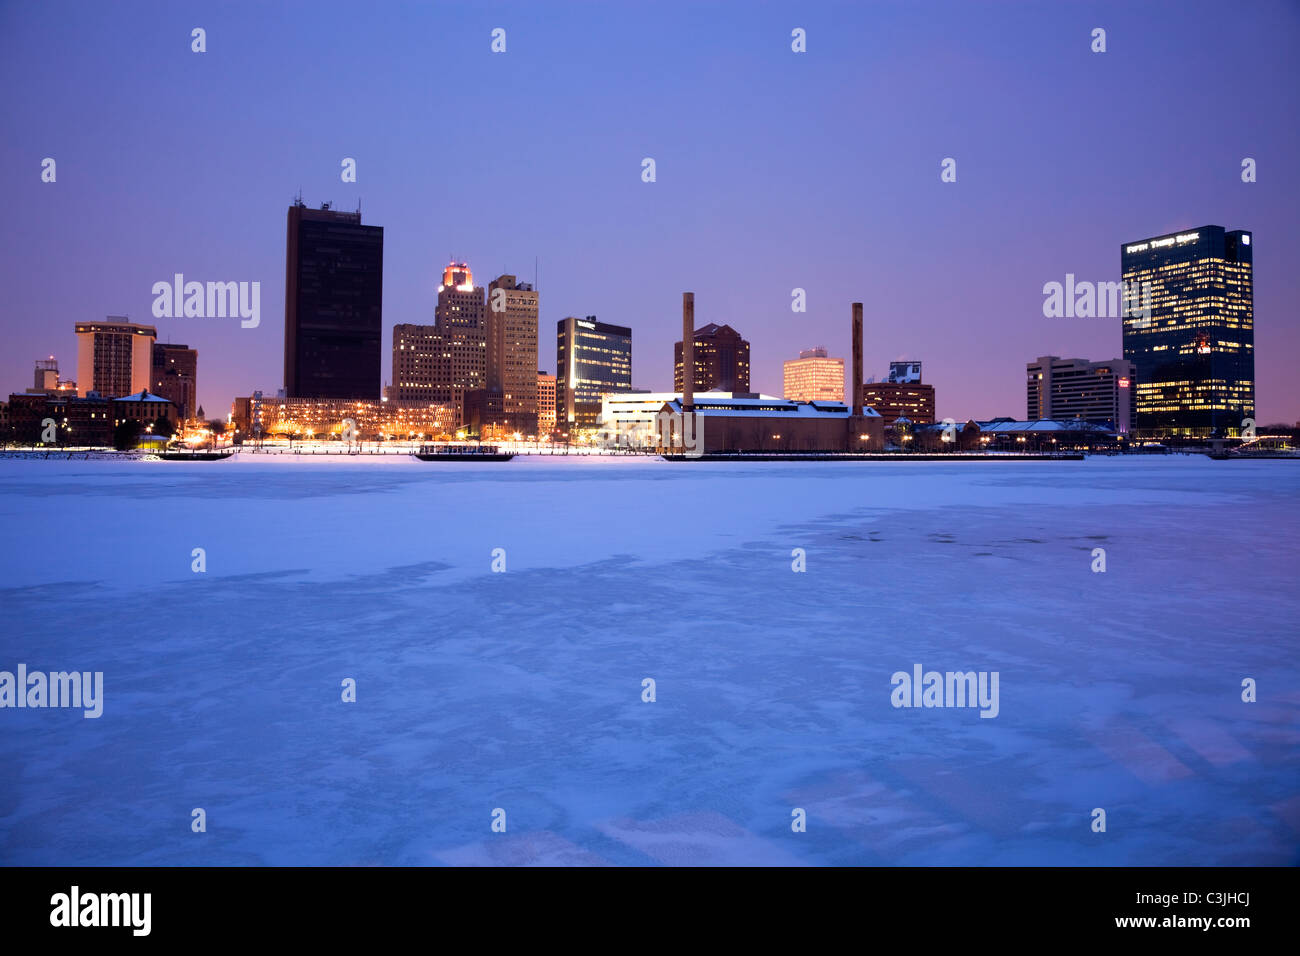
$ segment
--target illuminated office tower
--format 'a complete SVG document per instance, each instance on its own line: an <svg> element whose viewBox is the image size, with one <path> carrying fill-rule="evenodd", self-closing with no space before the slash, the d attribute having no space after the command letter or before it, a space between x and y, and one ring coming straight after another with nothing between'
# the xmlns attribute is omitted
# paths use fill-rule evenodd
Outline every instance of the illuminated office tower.
<svg viewBox="0 0 1300 956"><path fill-rule="evenodd" d="M1239 435L1244 418L1254 418L1253 285L1251 232L1241 230L1227 231L1215 225L1121 245L1122 273L1126 289L1123 328L1123 357L1133 364L1136 392L1135 437L1219 437Z"/></svg>
<svg viewBox="0 0 1300 956"><path fill-rule="evenodd" d="M814 348L800 351L799 358L785 361L783 367L783 394L785 398L797 401L843 401L845 392L844 359L828 357L825 348Z"/></svg>
<svg viewBox="0 0 1300 956"><path fill-rule="evenodd" d="M600 417L604 395L631 392L631 332L629 328L598 322L594 315L581 319L569 317L557 322L557 363L556 402L557 426L562 432L571 433L574 428L594 427Z"/></svg>
<svg viewBox="0 0 1300 956"><path fill-rule="evenodd" d="M484 390L486 384L487 342L484 289L473 285L472 272L465 263L452 263L445 267L438 294L434 325L398 324L393 329L392 394L397 401L417 401L448 405L453 408L457 425L465 424L465 397L467 392Z"/></svg>
<svg viewBox="0 0 1300 956"><path fill-rule="evenodd" d="M471 271L465 262L448 264L444 270L442 282L438 289L438 301L435 312L435 323L440 335L446 363L440 370L443 380L437 383L446 397L434 400L450 401L463 411L464 392L485 388L486 382L486 346L485 295L483 287L474 286Z"/></svg>

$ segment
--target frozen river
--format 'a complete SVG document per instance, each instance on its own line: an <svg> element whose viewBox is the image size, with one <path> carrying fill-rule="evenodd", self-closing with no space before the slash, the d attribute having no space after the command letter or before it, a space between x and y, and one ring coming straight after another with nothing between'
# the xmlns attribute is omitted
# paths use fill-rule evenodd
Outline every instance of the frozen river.
<svg viewBox="0 0 1300 956"><path fill-rule="evenodd" d="M1097 458L1079 462L675 464L643 459L521 458L498 464L241 456L221 463L0 460L0 670L103 672L103 715L87 720L80 709L0 708L0 862L12 864L1195 864L1300 864L1300 655L1297 651L1300 463L1179 458ZM996 717L971 707L894 707L892 675L923 671L998 673ZM192 832L193 809L205 810L206 832ZM791 829L795 808L806 815L806 833ZM1094 832L1094 809L1105 810L1106 832Z"/></svg>

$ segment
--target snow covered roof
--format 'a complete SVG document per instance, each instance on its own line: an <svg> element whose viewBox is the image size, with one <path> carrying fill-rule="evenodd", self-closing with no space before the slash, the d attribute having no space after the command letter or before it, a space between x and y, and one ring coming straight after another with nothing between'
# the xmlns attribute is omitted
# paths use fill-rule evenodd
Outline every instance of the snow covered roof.
<svg viewBox="0 0 1300 956"><path fill-rule="evenodd" d="M1073 420L997 421L975 423L985 432L1059 432L1092 431L1107 432L1103 427L1080 420Z"/></svg>
<svg viewBox="0 0 1300 956"><path fill-rule="evenodd" d="M167 402L171 400L143 390L141 392L116 399L116 401L123 402L148 402L152 403Z"/></svg>
<svg viewBox="0 0 1300 956"><path fill-rule="evenodd" d="M703 417L815 417L832 415L848 417L850 409L845 403L824 401L798 402L784 399L762 398L750 399L735 398L715 401L701 401L697 399L694 406L694 413ZM681 414L682 404L678 398L664 404L675 414ZM864 417L873 418L881 417L874 409L864 405L861 413Z"/></svg>
<svg viewBox="0 0 1300 956"><path fill-rule="evenodd" d="M1108 429L1079 419L1069 420L1047 420L1017 421L1009 419L998 419L989 421L974 422L981 432L992 433L1037 433L1093 431L1106 434L1111 433ZM916 429L926 431L937 431L948 427L946 423L941 422L919 425ZM955 426L959 429L964 428L969 422L958 422Z"/></svg>

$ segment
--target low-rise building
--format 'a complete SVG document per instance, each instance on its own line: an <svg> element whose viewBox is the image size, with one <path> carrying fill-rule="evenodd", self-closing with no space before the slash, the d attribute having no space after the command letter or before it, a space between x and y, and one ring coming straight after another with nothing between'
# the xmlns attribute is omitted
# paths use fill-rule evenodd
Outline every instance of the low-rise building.
<svg viewBox="0 0 1300 956"><path fill-rule="evenodd" d="M268 397L257 391L252 396L235 398L230 416L238 439L247 440L293 437L318 438L342 435L348 421L353 422L358 438L368 441L391 437L397 439L431 439L441 435L453 434L457 428L457 410L453 405L416 401L389 401Z"/></svg>
<svg viewBox="0 0 1300 956"><path fill-rule="evenodd" d="M125 421L132 420L136 421L146 428L160 419L166 420L174 429L180 417L177 406L168 399L142 389L140 392L112 400L112 406L114 427Z"/></svg>
<svg viewBox="0 0 1300 956"><path fill-rule="evenodd" d="M1116 448L1120 441L1113 430L1078 419L1020 421L1010 418L998 418L988 421L944 422L915 425L901 431L908 437L900 443L904 450L919 452L978 451L1045 452L1053 451L1102 450Z"/></svg>
<svg viewBox="0 0 1300 956"><path fill-rule="evenodd" d="M711 399L711 393L695 396L692 408L684 409L682 399L669 400L660 408L669 428L659 427L661 450L672 453L726 454L795 453L849 453L879 451L884 447L884 427L882 417L869 407L861 408L859 416L852 415L850 406L837 402L800 402L761 396L751 396Z"/></svg>

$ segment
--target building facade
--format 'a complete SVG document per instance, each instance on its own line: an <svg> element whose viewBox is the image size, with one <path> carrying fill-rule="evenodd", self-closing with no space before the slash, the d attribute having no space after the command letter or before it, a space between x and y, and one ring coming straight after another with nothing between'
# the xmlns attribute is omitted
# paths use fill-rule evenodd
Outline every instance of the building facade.
<svg viewBox="0 0 1300 956"><path fill-rule="evenodd" d="M82 398L93 391L104 397L117 397L149 389L152 369L152 349L157 334L154 326L131 323L126 317L109 316L104 322L75 323L75 330L78 342L78 393Z"/></svg>
<svg viewBox="0 0 1300 956"><path fill-rule="evenodd" d="M284 370L284 387L288 397L348 399L378 399L380 392L380 355L382 331L383 227L362 224L360 212L350 213L330 209L327 202L319 209L309 209L299 200L289 207L287 229Z"/></svg>
<svg viewBox="0 0 1300 956"><path fill-rule="evenodd" d="M631 329L597 321L595 315L584 318L568 317L557 322L557 374L556 378L557 428L568 435L576 428L594 428L599 421L602 400L605 395L627 392L631 389L632 342Z"/></svg>
<svg viewBox="0 0 1300 956"><path fill-rule="evenodd" d="M488 334L484 289L474 285L472 272L465 262L454 263L445 266L439 287L434 325L408 324L395 325L393 333L393 395L399 402L419 402L448 405L454 409L458 425L466 422L465 405L467 393L487 388L487 344ZM486 404L481 397L474 403L477 410Z"/></svg>
<svg viewBox="0 0 1300 956"><path fill-rule="evenodd" d="M932 423L935 419L935 390L933 385L921 383L907 384L883 382L879 383L864 383L860 403L876 410L887 425L891 425L901 416L916 424Z"/></svg>
<svg viewBox="0 0 1300 956"><path fill-rule="evenodd" d="M798 401L844 401L844 359L828 357L825 348L814 348L800 351L799 358L785 361L783 368L783 393L786 398Z"/></svg>
<svg viewBox="0 0 1300 956"><path fill-rule="evenodd" d="M11 395L8 402L9 438L17 443L31 445L42 444L53 445L103 447L111 445L115 424L113 414L113 400L98 394L79 398L72 391L30 392ZM44 440L49 432L46 423L51 420L54 424L53 442Z"/></svg>
<svg viewBox="0 0 1300 956"><path fill-rule="evenodd" d="M179 420L177 408L171 401L164 397L142 389L139 393L117 398L112 400L113 423L114 427L126 421L136 421L145 429L151 428L154 423L160 420L166 420L174 429Z"/></svg>
<svg viewBox="0 0 1300 956"><path fill-rule="evenodd" d="M1131 429L1136 400L1133 364L1118 358L1107 362L1090 362L1080 359L1065 359L1055 356L1043 356L1027 364L1027 420L1062 420L1081 419L1086 422L1111 427L1119 434L1128 434Z"/></svg>
<svg viewBox="0 0 1300 956"><path fill-rule="evenodd" d="M750 376L750 344L729 326L712 323L694 330L694 369L693 388L698 391L717 390L733 392L748 392ZM683 343L679 340L674 347L674 389L680 393L683 389Z"/></svg>
<svg viewBox="0 0 1300 956"><path fill-rule="evenodd" d="M538 409L538 418L537 435L541 437L550 435L556 429L556 377L539 370L537 374Z"/></svg>
<svg viewBox="0 0 1300 956"><path fill-rule="evenodd" d="M482 389L486 386L487 360L487 329L485 309L485 289L474 285L472 273L467 264L462 262L445 266L435 311L435 326L441 337L445 365L440 370L442 381L438 383L449 401L460 405L466 391Z"/></svg>
<svg viewBox="0 0 1300 956"><path fill-rule="evenodd" d="M491 281L488 286L486 383L488 391L500 393L502 425L506 433L538 434L538 408L537 385L539 293L528 283L520 283L514 275L502 275Z"/></svg>
<svg viewBox="0 0 1300 956"><path fill-rule="evenodd" d="M1131 363L1137 392L1133 426L1135 437L1226 437L1240 435L1244 419L1255 417L1253 314L1253 250L1251 233L1212 225L1121 245L1121 268L1126 291L1123 322L1123 356Z"/></svg>
<svg viewBox="0 0 1300 956"><path fill-rule="evenodd" d="M341 436L348 422L352 423L359 438L368 441L391 438L399 440L428 440L454 433L457 427L454 410L449 406L430 403L374 400L311 399L270 397L255 392L252 396L236 398L231 408L231 419L238 439L251 441L290 437L313 439L323 439Z"/></svg>
<svg viewBox="0 0 1300 956"><path fill-rule="evenodd" d="M798 402L766 396L721 397L717 392L691 396L690 408L685 407L686 395L667 402L660 408L668 427L658 424L659 447L666 453L734 454L855 453L881 451L884 446L884 427L881 417L870 408L861 408L855 416L848 404L831 402Z"/></svg>
<svg viewBox="0 0 1300 956"><path fill-rule="evenodd" d="M183 422L197 416L197 351L182 344L155 343L152 350L151 391L170 400L176 407L180 418Z"/></svg>

